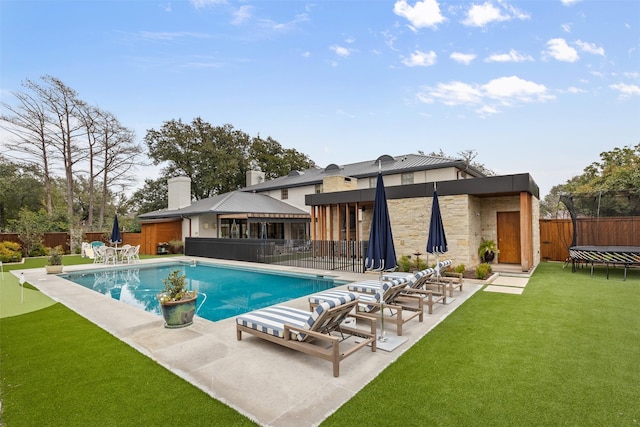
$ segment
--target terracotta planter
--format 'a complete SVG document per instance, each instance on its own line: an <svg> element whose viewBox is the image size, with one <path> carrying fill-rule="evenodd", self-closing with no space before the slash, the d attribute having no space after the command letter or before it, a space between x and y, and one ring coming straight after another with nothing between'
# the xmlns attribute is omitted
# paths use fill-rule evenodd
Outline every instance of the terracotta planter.
<svg viewBox="0 0 640 427"><path fill-rule="evenodd" d="M195 313L197 297L191 299L176 301L170 301L160 305L164 320L165 320L165 328L180 328L188 326L193 323L193 318Z"/></svg>
<svg viewBox="0 0 640 427"><path fill-rule="evenodd" d="M487 263L491 263L494 259L495 257L495 253L492 251L486 251L483 257L483 261Z"/></svg>
<svg viewBox="0 0 640 427"><path fill-rule="evenodd" d="M58 274L62 273L63 269L63 265L46 265L45 267L47 274Z"/></svg>

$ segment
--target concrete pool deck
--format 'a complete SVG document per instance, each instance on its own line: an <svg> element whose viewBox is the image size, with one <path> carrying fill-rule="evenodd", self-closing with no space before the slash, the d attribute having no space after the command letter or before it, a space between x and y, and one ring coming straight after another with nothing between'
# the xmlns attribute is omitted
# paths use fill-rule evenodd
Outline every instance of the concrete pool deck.
<svg viewBox="0 0 640 427"><path fill-rule="evenodd" d="M213 397L227 404L261 425L270 426L314 426L319 424L366 385L391 363L484 285L466 280L463 291L454 293L455 298L450 304L434 306L433 315L425 314L423 323L411 320L403 327L403 337L408 340L392 352L361 350L341 362L339 378L333 377L330 362L279 346L246 334L241 341L236 340L235 318L214 322L197 317L189 328L166 330L160 317L116 300L53 275L47 275L43 269L14 270L17 276L23 271L28 282L56 301L61 303L117 337ZM260 264L259 268L333 276L336 280L353 281L372 278L378 275L304 269ZM307 297L302 297L283 304L308 310ZM98 266L92 264L65 267L65 272L93 269ZM395 336L395 326L385 321L385 330L390 337ZM172 258L144 260L139 264L166 262ZM242 263L203 259L217 264L246 265ZM175 258L184 262L189 257Z"/></svg>

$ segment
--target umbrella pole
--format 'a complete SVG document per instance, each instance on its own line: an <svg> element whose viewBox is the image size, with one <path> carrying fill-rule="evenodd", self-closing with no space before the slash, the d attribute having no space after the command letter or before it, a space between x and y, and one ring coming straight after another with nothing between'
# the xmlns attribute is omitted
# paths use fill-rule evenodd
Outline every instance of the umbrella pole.
<svg viewBox="0 0 640 427"><path fill-rule="evenodd" d="M379 341L383 342L387 341L387 337L385 336L384 321L384 294L382 294L381 305L381 329L378 338ZM382 270L380 270L379 277L380 285L380 289L382 289L383 283L383 275Z"/></svg>

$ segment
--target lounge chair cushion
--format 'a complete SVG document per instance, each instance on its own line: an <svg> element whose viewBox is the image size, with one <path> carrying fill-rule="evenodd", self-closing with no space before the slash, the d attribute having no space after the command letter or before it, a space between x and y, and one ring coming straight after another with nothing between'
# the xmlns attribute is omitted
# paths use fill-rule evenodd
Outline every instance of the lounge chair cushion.
<svg viewBox="0 0 640 427"><path fill-rule="evenodd" d="M301 329L310 330L316 329L316 323L322 316L325 311L356 299L356 295L352 293L347 293L343 295L330 296L319 303L312 312L302 310L285 306L273 306L247 313L236 318L237 324L269 334L277 337L284 338L284 324L291 325ZM304 341L307 335L303 333L292 331L290 338L300 341Z"/></svg>
<svg viewBox="0 0 640 427"><path fill-rule="evenodd" d="M408 284L408 277L403 277L401 278L397 278L393 280L380 282L379 280L366 280L352 283L348 284L348 289L349 291L365 293L376 293L380 292L382 282L383 286L383 292L387 290L390 287L399 284L407 282Z"/></svg>

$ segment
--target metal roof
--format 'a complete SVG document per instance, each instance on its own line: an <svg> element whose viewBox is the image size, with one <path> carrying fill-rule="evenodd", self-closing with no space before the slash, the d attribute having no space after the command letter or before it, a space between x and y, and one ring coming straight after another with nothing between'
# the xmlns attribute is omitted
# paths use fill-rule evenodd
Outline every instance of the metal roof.
<svg viewBox="0 0 640 427"><path fill-rule="evenodd" d="M384 175L396 174L400 173L442 168L453 167L463 170L476 177L485 177L483 173L467 164L465 160L442 157L413 154L408 154L394 157L387 155L382 155L376 159L343 165L331 164L323 168L312 168L302 171L293 171L288 176L280 177L244 188L240 191L254 191L258 192L276 189L297 187L318 184L322 183L324 178L331 176L344 176L353 177L358 179L376 176L379 171Z"/></svg>
<svg viewBox="0 0 640 427"><path fill-rule="evenodd" d="M235 191L196 201L189 206L180 209L172 210L165 209L142 214L138 217L142 220L175 217L187 217L205 214L226 214L241 213L291 215L309 215L309 213L286 203L263 194L243 192L244 191Z"/></svg>

